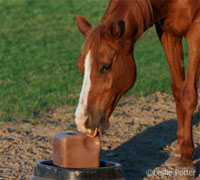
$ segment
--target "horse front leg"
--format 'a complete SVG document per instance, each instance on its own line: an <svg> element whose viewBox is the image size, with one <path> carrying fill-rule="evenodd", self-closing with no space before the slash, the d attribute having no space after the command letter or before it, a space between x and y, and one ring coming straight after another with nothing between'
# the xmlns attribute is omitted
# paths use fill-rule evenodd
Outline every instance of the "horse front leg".
<svg viewBox="0 0 200 180"><path fill-rule="evenodd" d="M181 147L183 143L184 139L184 118L183 111L181 105L181 98L180 100L181 95L181 91L183 87L185 76L184 72L183 57L182 38L173 35L162 31L161 26L157 24L156 29L163 48L168 61L169 68L170 68L171 79L171 83L173 95L175 99L176 103L177 121L178 121L177 136L178 142L175 149L171 154L169 158L165 163L165 165L171 166L175 166L180 162L181 158Z"/></svg>
<svg viewBox="0 0 200 180"><path fill-rule="evenodd" d="M192 164L192 159L194 152L194 147L192 133L192 117L197 105L198 96L197 92L198 82L200 70L200 53L199 49L200 41L200 23L193 23L190 28L187 34L186 35L186 39L189 47L188 66L185 80L181 95L181 105L183 109L184 117L184 138L183 143L181 147L181 161L178 165L178 168L181 169L187 168L192 168L194 173L194 170Z"/></svg>

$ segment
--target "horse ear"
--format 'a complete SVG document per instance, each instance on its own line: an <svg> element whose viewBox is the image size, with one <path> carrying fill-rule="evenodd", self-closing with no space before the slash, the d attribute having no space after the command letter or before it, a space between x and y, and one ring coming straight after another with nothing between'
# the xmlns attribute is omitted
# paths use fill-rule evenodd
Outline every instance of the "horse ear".
<svg viewBox="0 0 200 180"><path fill-rule="evenodd" d="M123 35L125 31L125 25L124 21L120 20L120 21L116 23L116 22L110 24L109 29L109 33L111 37L117 38L121 38Z"/></svg>
<svg viewBox="0 0 200 180"><path fill-rule="evenodd" d="M77 17L76 15L76 20L77 26L80 32L85 36L86 36L86 35L92 27L88 21L83 17L78 15Z"/></svg>

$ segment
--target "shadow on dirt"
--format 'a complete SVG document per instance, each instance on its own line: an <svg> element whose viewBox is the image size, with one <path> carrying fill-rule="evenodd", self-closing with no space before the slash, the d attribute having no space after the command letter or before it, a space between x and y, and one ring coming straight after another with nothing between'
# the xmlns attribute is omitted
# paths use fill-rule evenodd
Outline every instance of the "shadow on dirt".
<svg viewBox="0 0 200 180"><path fill-rule="evenodd" d="M169 156L169 152L163 150L163 148L175 141L176 139L177 121L174 119L165 121L150 128L135 136L131 139L115 149L111 151L103 151L100 158L121 163L123 168L124 175L127 180L140 180L146 177L146 172L160 166L166 161ZM196 113L194 117L193 124L197 124L200 123L200 113ZM200 146L196 148L196 155L193 157L196 159L200 157L199 150L200 152ZM197 170L196 174L200 174L200 161L195 166ZM111 156L107 156L107 154L111 154Z"/></svg>
<svg viewBox="0 0 200 180"><path fill-rule="evenodd" d="M195 159L199 159L200 157L200 146L198 146L195 150L195 154L193 158L195 161ZM200 173L200 161L198 161L195 165L196 171L196 175L197 177Z"/></svg>

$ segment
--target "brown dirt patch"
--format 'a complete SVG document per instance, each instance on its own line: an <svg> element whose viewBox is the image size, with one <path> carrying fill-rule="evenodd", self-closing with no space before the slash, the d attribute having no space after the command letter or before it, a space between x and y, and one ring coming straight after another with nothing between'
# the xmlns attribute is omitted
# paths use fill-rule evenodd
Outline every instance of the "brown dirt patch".
<svg viewBox="0 0 200 180"><path fill-rule="evenodd" d="M169 168L162 166L175 145L176 141L176 118L175 107L173 99L171 96L165 94L155 93L154 95L144 98L127 97L122 99L110 119L111 126L106 133L101 139L102 143L102 147L101 158L104 159L118 162L122 164L124 172L124 176L129 180L154 179L172 179L172 177L163 172L169 172L174 170L173 166ZM52 141L54 136L60 132L75 130L74 115L75 107L69 107L65 106L48 113L44 118L40 119L38 125L31 125L29 120L24 120L24 122L20 124L6 123L0 123L0 179L13 179L18 180L29 179L33 172L33 168L36 161L47 159L52 159ZM196 179L200 179L200 118L200 114L197 107L194 117L193 129L196 152L193 162L197 170ZM156 174L151 173L148 177L146 173L148 169L158 173Z"/></svg>

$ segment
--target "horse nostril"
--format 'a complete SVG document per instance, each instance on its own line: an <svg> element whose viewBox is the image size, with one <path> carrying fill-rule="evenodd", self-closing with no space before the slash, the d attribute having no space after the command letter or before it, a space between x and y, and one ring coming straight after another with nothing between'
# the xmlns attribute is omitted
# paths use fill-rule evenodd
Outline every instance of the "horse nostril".
<svg viewBox="0 0 200 180"><path fill-rule="evenodd" d="M103 121L105 121L105 117L104 113L103 113L99 111L100 112L97 112L93 114L88 114L87 119L85 123L85 127L88 129L94 130L95 128L99 127L100 124L104 125L102 124L106 123Z"/></svg>
<svg viewBox="0 0 200 180"><path fill-rule="evenodd" d="M91 116L88 116L87 121L86 119L85 125L86 129L90 129L94 130L97 126L98 124L96 120L95 122L94 118L93 120Z"/></svg>
<svg viewBox="0 0 200 180"><path fill-rule="evenodd" d="M90 124L90 118L88 117L85 123L85 125L86 129L90 129L91 125Z"/></svg>

